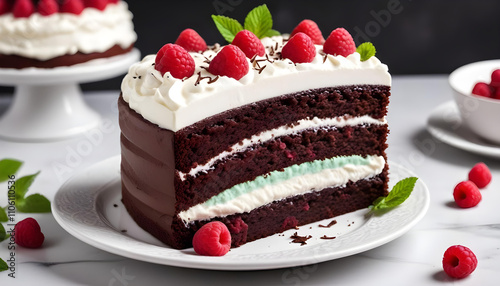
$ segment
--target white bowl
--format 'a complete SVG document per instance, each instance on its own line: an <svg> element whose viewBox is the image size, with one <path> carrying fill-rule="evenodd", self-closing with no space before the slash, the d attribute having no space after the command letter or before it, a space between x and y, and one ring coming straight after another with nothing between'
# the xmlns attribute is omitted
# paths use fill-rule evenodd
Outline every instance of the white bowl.
<svg viewBox="0 0 500 286"><path fill-rule="evenodd" d="M449 83L454 92L454 98L460 112L464 124L473 132L484 139L500 145L500 100L476 96L472 94L472 89L477 82L485 82L489 84L491 79L491 73L496 69L500 69L500 60L490 60L473 63L460 67L450 74L449 79Z"/></svg>

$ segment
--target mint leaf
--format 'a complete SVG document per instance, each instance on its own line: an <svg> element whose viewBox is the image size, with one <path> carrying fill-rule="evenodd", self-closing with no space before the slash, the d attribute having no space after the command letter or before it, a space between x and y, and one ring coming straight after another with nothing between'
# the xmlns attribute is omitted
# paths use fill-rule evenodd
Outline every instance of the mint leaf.
<svg viewBox="0 0 500 286"><path fill-rule="evenodd" d="M23 199L26 193L36 177L39 175L40 171L34 174L22 177L17 180L16 179L15 188L16 193L15 194L16 200Z"/></svg>
<svg viewBox="0 0 500 286"><path fill-rule="evenodd" d="M273 23L272 17L270 12L266 4L264 4L255 8L249 12L245 19L244 25L245 29L250 31L254 33L259 39L265 37L267 32L272 29Z"/></svg>
<svg viewBox="0 0 500 286"><path fill-rule="evenodd" d="M7 234L5 230L5 229L1 223L0 225L0 242L1 242L6 239Z"/></svg>
<svg viewBox="0 0 500 286"><path fill-rule="evenodd" d="M281 34L280 32L276 30L271 29L269 30L268 30L264 36L265 37L280 36Z"/></svg>
<svg viewBox="0 0 500 286"><path fill-rule="evenodd" d="M367 60L376 54L376 50L373 44L369 42L365 42L358 46L356 50L361 56L361 61L365 61Z"/></svg>
<svg viewBox="0 0 500 286"><path fill-rule="evenodd" d="M22 200L17 200L16 203L17 210L21 212L28 213L44 213L51 212L51 207L50 202L47 198L40 194L34 194L29 196Z"/></svg>
<svg viewBox="0 0 500 286"><path fill-rule="evenodd" d="M392 208L399 205L405 201L410 195L414 188L416 181L419 179L415 177L410 177L402 180L397 183L390 192L387 197L380 197L374 201L372 210L380 210L385 209Z"/></svg>
<svg viewBox="0 0 500 286"><path fill-rule="evenodd" d="M3 182L8 180L10 176L15 174L21 166L23 163L20 161L12 159L2 159L4 160L0 160L0 182Z"/></svg>
<svg viewBox="0 0 500 286"><path fill-rule="evenodd" d="M224 39L230 43L232 42L234 38L237 33L243 30L243 28L241 24L236 20L225 16L216 15L212 15L212 18L216 26L221 34L224 38Z"/></svg>
<svg viewBox="0 0 500 286"><path fill-rule="evenodd" d="M4 208L0 208L0 222L6 222L8 221L8 217L5 209Z"/></svg>
<svg viewBox="0 0 500 286"><path fill-rule="evenodd" d="M0 258L0 272L8 270L8 265L4 260Z"/></svg>

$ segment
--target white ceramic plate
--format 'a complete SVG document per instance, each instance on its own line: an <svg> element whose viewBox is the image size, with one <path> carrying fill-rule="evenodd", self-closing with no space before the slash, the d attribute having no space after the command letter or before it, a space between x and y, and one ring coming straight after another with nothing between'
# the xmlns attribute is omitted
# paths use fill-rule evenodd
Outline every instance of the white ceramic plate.
<svg viewBox="0 0 500 286"><path fill-rule="evenodd" d="M90 168L71 179L63 185L56 195L52 205L54 217L62 227L75 237L93 246L112 253L139 260L168 265L193 268L223 270L252 270L291 267L322 262L355 254L380 246L402 235L414 226L425 214L429 205L429 192L424 183L419 179L410 198L400 206L380 216L367 215L368 209L361 210L335 218L338 223L328 228L321 228L319 224L326 225L334 219L329 219L301 227L297 230L291 230L249 243L237 248L231 249L229 253L222 257L208 257L197 255L193 249L177 250L166 246L138 227L130 217L121 203L121 189L119 166L121 157L117 156L106 160ZM390 163L390 187L399 180L414 175L409 171L398 165ZM292 243L290 237L295 231L300 235L313 235L304 246ZM319 239L323 235L337 238L329 240Z"/></svg>
<svg viewBox="0 0 500 286"><path fill-rule="evenodd" d="M500 145L496 145L488 142L475 135L468 127L464 125L461 118L457 107L454 101L450 101L440 105L432 111L427 123L427 129L434 137L443 142L460 149L490 157L500 158Z"/></svg>

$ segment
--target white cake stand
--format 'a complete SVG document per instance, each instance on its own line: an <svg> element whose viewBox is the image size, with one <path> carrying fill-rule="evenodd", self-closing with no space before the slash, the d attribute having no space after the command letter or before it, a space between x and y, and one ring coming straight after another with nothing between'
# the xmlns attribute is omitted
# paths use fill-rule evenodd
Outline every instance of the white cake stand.
<svg viewBox="0 0 500 286"><path fill-rule="evenodd" d="M62 67L47 69L36 68L16 69L0 69L0 85L11 86L16 86L12 105L0 119L0 137L8 140L28 142L39 142L65 139L82 133L96 127L100 122L100 116L84 102L79 83L103 80L118 76L126 72L132 63L139 61L140 53L136 48L129 53L105 59L98 59L69 67Z"/></svg>

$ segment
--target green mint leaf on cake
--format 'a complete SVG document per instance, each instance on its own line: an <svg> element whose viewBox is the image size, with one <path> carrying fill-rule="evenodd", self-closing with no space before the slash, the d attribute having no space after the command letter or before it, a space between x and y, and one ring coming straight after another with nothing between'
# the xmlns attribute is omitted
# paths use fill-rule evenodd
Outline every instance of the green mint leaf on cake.
<svg viewBox="0 0 500 286"><path fill-rule="evenodd" d="M361 61L365 61L367 60L376 54L376 50L373 44L369 42L365 42L358 46L356 50L361 56Z"/></svg>
<svg viewBox="0 0 500 286"><path fill-rule="evenodd" d="M14 175L22 165L22 162L17 160L11 159L2 159L4 160L0 160L0 182L3 182L8 180L10 176Z"/></svg>
<svg viewBox="0 0 500 286"><path fill-rule="evenodd" d="M244 28L237 20L221 15L212 15L212 18L216 26L221 34L227 42L231 43L238 32L242 31L244 29L248 30L255 34L260 39L273 36L281 35L281 33L272 29L273 23L272 16L266 4L264 4L255 8L249 12L245 19Z"/></svg>
<svg viewBox="0 0 500 286"><path fill-rule="evenodd" d="M230 43L232 42L237 33L243 30L243 28L241 24L236 20L225 16L216 15L212 15L212 18L216 26L221 34L224 38L224 39Z"/></svg>
<svg viewBox="0 0 500 286"><path fill-rule="evenodd" d="M418 178L414 177L410 177L402 180L397 183L389 193L387 197L380 197L374 201L373 205L372 210L380 210L392 208L397 206L403 203L410 195L413 190L415 185Z"/></svg>
<svg viewBox="0 0 500 286"><path fill-rule="evenodd" d="M245 29L250 31L254 33L259 39L265 37L269 30L272 30L273 22L271 14L266 4L264 4L255 8L249 12L245 19L244 26Z"/></svg>
<svg viewBox="0 0 500 286"><path fill-rule="evenodd" d="M46 213L51 212L51 207L50 202L47 198L40 194L34 194L29 196L23 200L17 202L16 206L19 211L26 213Z"/></svg>
<svg viewBox="0 0 500 286"><path fill-rule="evenodd" d="M8 265L4 260L0 258L0 272L8 270Z"/></svg>
<svg viewBox="0 0 500 286"><path fill-rule="evenodd" d="M278 31L273 29L269 29L271 30L268 30L266 34L263 36L266 37L279 36L282 34Z"/></svg>

